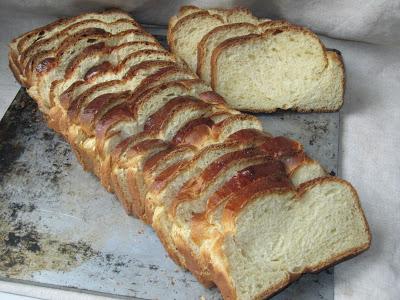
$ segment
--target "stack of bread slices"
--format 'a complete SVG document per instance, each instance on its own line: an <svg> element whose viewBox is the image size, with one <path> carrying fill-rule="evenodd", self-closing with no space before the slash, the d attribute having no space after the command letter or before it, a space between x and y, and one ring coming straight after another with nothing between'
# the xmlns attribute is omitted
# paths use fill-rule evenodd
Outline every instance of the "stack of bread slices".
<svg viewBox="0 0 400 300"><path fill-rule="evenodd" d="M274 137L264 132L256 117L240 113L226 105L225 100L192 72L186 63L165 50L127 14L118 10L111 10L101 13L91 13L55 22L27 33L13 40L10 46L9 61L16 78L27 90L42 111L49 125L69 142L85 169L97 175L106 189L116 193L126 211L153 226L171 257L181 266L189 269L205 285L217 284L225 299L252 299L269 296L299 277L302 273L317 271L368 248L370 243L369 230L355 191L349 183L327 175L319 163L307 157L299 143L284 137ZM242 14L234 14L232 18L241 18Z"/></svg>
<svg viewBox="0 0 400 300"><path fill-rule="evenodd" d="M294 25L285 21L261 19L256 18L246 9L238 8L225 10L219 9L201 9L194 6L183 6L177 16L171 17L168 33L168 40L171 50L187 62L190 68L194 71L217 92L225 98L231 107L254 112L271 112L280 109L306 112L315 111L325 112L338 110L342 106L344 90L344 68L340 53L335 50L327 50L317 36L306 28Z"/></svg>

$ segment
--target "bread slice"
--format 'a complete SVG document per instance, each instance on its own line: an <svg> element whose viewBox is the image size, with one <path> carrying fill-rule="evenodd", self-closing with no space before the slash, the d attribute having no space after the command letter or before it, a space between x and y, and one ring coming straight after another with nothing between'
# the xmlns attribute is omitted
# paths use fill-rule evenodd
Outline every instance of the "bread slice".
<svg viewBox="0 0 400 300"><path fill-rule="evenodd" d="M367 250L370 244L370 236L368 226L360 206L357 194L353 187L346 182L337 178L327 177L309 181L295 190L289 186L284 188L270 188L265 183L257 185L249 186L231 198L223 209L221 220L221 233L209 251L214 274L214 279L221 291L224 299L260 299L270 296L294 281L305 272L317 272L337 262Z"/></svg>
<svg viewBox="0 0 400 300"><path fill-rule="evenodd" d="M309 32L292 27L285 30L278 29L274 30L267 30L263 35L250 35L226 40L215 49L212 55L212 71L211 80L213 88L228 100L235 109L254 111L274 111L278 109L291 109L301 111L334 111L339 109L343 103L344 81L343 65L340 57L337 53L326 51L320 41ZM260 50L269 52L269 56L259 55ZM266 72L272 76L265 76ZM254 81L254 77L260 79Z"/></svg>
<svg viewBox="0 0 400 300"><path fill-rule="evenodd" d="M258 32L259 28L255 25L248 23L236 23L232 24L227 24L220 26L216 27L203 36L197 46L197 69L196 73L204 80L209 84L211 83L211 56L215 48L224 41L233 37L242 36Z"/></svg>
<svg viewBox="0 0 400 300"><path fill-rule="evenodd" d="M197 46L204 35L214 28L224 24L223 19L217 15L212 15L205 11L190 14L177 21L174 27L172 28L168 37L168 42L171 49L174 52L186 62L192 70L196 70L197 66ZM198 26L200 19L202 26Z"/></svg>
<svg viewBox="0 0 400 300"><path fill-rule="evenodd" d="M224 41L234 37L238 37L253 34L262 33L268 29L279 28L290 26L290 23L284 21L271 20L260 23L251 22L245 23L231 23L216 27L205 35L198 44L197 55L197 74L210 85L211 81L211 56L215 48L220 45Z"/></svg>

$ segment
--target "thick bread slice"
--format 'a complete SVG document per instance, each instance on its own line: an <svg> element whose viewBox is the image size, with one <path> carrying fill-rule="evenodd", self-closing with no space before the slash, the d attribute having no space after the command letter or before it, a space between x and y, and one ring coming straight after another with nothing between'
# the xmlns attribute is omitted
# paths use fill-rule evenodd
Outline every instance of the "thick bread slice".
<svg viewBox="0 0 400 300"><path fill-rule="evenodd" d="M200 12L192 13L178 20L169 33L168 39L168 43L172 51L174 52L186 62L192 70L196 70L197 66L197 46L204 35L217 26L223 25L224 21L219 15L212 15L206 11L202 11ZM198 26L200 19L202 26Z"/></svg>
<svg viewBox="0 0 400 300"><path fill-rule="evenodd" d="M211 56L214 49L220 44L224 41L233 37L243 36L248 34L257 33L259 29L257 26L249 23L236 23L232 24L227 24L220 26L216 27L203 36L198 44L197 49L197 74L205 81L209 84L211 83Z"/></svg>
<svg viewBox="0 0 400 300"><path fill-rule="evenodd" d="M225 299L261 299L272 295L307 272L317 272L331 265L368 249L371 241L370 233L355 190L350 184L338 178L326 177L307 182L296 191L289 187L283 188L270 188L265 184L246 188L231 198L223 209L221 221L222 233L209 252L215 280Z"/></svg>
<svg viewBox="0 0 400 300"><path fill-rule="evenodd" d="M342 61L338 54L325 50L318 38L309 31L293 27L288 27L284 29L267 30L264 34L234 38L227 40L221 44L213 51L211 64L212 68L211 81L213 88L228 100L230 105L236 109L254 111L274 111L278 109L291 109L301 111L334 111L339 109L343 103L344 81L344 73ZM270 53L267 55L259 55L260 51Z"/></svg>

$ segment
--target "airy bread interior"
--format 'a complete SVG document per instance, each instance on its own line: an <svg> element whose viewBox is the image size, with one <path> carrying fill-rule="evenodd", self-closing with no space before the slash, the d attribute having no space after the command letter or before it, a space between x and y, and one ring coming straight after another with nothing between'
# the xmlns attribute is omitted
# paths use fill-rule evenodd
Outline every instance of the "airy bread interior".
<svg viewBox="0 0 400 300"><path fill-rule="evenodd" d="M235 207L235 198L231 199L225 207L222 218L223 234L218 242L214 244L215 249L209 253L216 267L215 272L222 275L220 284L232 288L226 294L222 291L225 298L240 299L249 299L262 298L272 294L300 276L303 272L313 272L330 265L351 253L356 253L368 247L370 236L360 209L357 196L353 188L341 180L328 178L315 180L306 184L295 193L291 190L264 191L241 203L244 207L238 212ZM259 231L260 227L267 229Z"/></svg>

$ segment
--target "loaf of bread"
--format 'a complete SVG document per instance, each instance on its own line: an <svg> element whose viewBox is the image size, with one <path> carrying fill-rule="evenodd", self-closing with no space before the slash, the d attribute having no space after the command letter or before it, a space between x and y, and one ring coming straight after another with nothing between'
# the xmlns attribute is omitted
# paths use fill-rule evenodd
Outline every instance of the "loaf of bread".
<svg viewBox="0 0 400 300"><path fill-rule="evenodd" d="M307 156L299 143L284 137L275 137L263 132L257 117L240 113L228 107L223 97L217 94L192 71L186 63L161 47L159 43L124 12L112 10L58 21L25 34L13 40L10 46L9 61L16 78L24 85L43 113L50 126L68 141L85 169L97 175L106 189L115 193L128 214L134 215L153 226L165 248L176 263L190 270L205 286L218 285L225 299L256 299L270 296L306 272L315 272L366 250L370 244L370 234L357 194L350 184L340 179L328 176L320 164ZM245 11L225 14L227 21L258 21ZM191 14L196 8L188 7L181 14Z"/></svg>
<svg viewBox="0 0 400 300"><path fill-rule="evenodd" d="M172 17L169 24L168 37L169 46L173 52L187 62L190 68L194 71L217 92L224 97L231 107L240 110L256 112L272 112L279 109L306 112L315 111L326 112L339 110L343 103L344 85L344 68L340 52L326 49L318 37L308 29L279 20L273 21L254 17L249 11L239 8L225 10L212 9L206 10L191 6L183 6L177 16Z"/></svg>

